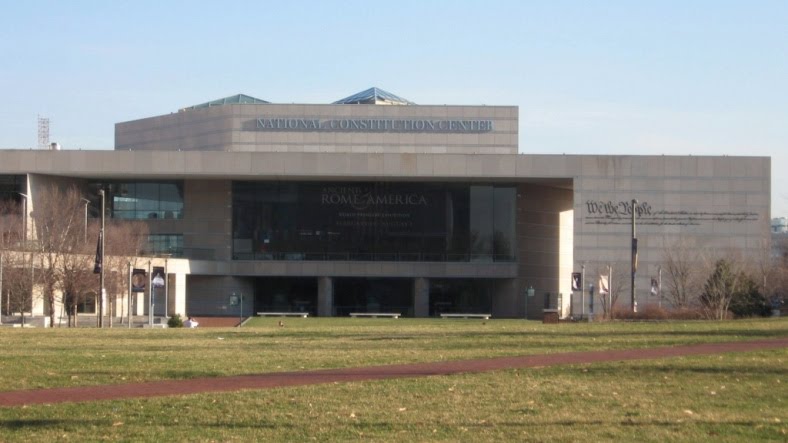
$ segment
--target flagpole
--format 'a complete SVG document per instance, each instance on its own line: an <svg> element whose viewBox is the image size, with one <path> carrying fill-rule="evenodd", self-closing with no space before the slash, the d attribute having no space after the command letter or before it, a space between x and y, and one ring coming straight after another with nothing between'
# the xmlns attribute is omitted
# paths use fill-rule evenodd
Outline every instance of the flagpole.
<svg viewBox="0 0 788 443"><path fill-rule="evenodd" d="M3 289L3 256L1 252L0 255L0 326L2 323L2 306L3 297L2 299Z"/></svg>
<svg viewBox="0 0 788 443"><path fill-rule="evenodd" d="M99 297L98 302L99 306L98 313L98 327L103 329L104 301L104 288L105 278L104 269L105 247L105 193L104 189L100 189L99 193L101 197L101 219L100 242L100 285L98 297Z"/></svg>
<svg viewBox="0 0 788 443"><path fill-rule="evenodd" d="M636 207L638 203L638 199L632 199L631 204L631 217L632 239L631 271L631 309L633 313L637 313L637 303L636 298L635 283L637 268L637 248L636 223Z"/></svg>
<svg viewBox="0 0 788 443"><path fill-rule="evenodd" d="M149 326L152 327L153 325L153 303L154 289L152 283L152 263L150 259L148 262L148 281L149 303Z"/></svg>
<svg viewBox="0 0 788 443"><path fill-rule="evenodd" d="M128 282L127 303L128 307L127 311L128 321L128 328L131 328L132 318L132 276L133 270L131 262L128 262Z"/></svg>
<svg viewBox="0 0 788 443"><path fill-rule="evenodd" d="M612 272L613 268L612 265L609 265L608 284L608 294L607 298L608 312L609 319L613 320L612 305L612 287L613 289L612 280Z"/></svg>
<svg viewBox="0 0 788 443"><path fill-rule="evenodd" d="M584 319L585 305L585 290L584 286L585 282L585 264L581 265L581 281L580 285L581 293L581 319Z"/></svg>

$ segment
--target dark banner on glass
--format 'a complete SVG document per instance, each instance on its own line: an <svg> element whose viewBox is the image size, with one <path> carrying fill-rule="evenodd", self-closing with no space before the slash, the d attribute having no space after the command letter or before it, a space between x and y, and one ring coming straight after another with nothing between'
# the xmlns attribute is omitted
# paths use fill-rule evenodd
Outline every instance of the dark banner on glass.
<svg viewBox="0 0 788 443"><path fill-rule="evenodd" d="M406 184L386 183L340 183L311 186L304 190L305 196L309 203L305 206L313 214L306 220L336 230L347 230L374 231L391 235L426 234L441 234L445 232L445 198L443 190Z"/></svg>
<svg viewBox="0 0 788 443"><path fill-rule="evenodd" d="M147 272L143 269L138 269L134 268L132 274L132 292L136 293L140 293L145 291L147 278Z"/></svg>

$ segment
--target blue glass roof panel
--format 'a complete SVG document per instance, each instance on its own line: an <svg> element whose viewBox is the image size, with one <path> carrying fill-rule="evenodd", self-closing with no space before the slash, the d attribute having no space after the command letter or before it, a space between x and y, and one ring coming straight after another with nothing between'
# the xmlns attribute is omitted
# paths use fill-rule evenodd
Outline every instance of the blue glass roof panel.
<svg viewBox="0 0 788 443"><path fill-rule="evenodd" d="M413 105L414 103L406 99L376 87L373 87L332 103L334 104L385 104L408 105Z"/></svg>

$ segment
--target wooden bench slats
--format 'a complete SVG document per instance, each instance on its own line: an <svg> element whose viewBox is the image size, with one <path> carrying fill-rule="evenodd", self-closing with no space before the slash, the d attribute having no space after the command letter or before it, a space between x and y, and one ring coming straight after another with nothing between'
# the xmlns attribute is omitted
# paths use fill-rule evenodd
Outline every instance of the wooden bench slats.
<svg viewBox="0 0 788 443"><path fill-rule="evenodd" d="M491 314L471 313L444 313L440 314L441 318L478 318L487 320L491 318Z"/></svg>
<svg viewBox="0 0 788 443"><path fill-rule="evenodd" d="M309 314L308 312L257 312L257 315L263 317L300 317L307 318Z"/></svg>
<svg viewBox="0 0 788 443"><path fill-rule="evenodd" d="M349 315L352 317L370 317L375 318L380 317L395 318L399 318L401 315L401 313L350 313Z"/></svg>

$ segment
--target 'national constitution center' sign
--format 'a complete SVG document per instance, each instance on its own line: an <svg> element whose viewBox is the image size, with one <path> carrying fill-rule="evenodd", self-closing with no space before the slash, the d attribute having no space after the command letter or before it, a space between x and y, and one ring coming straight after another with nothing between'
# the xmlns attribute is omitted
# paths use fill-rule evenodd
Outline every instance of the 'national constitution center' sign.
<svg viewBox="0 0 788 443"><path fill-rule="evenodd" d="M490 132L495 128L492 120L462 120L404 119L316 119L294 118L257 118L256 123L256 129L267 131L337 131L360 132L422 132L445 133L475 133Z"/></svg>

